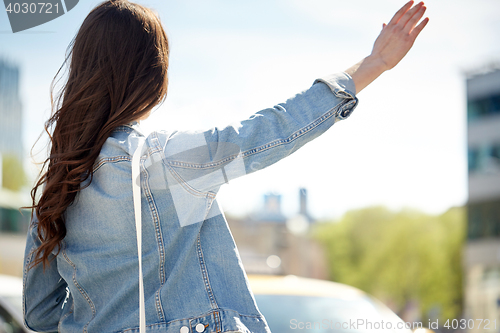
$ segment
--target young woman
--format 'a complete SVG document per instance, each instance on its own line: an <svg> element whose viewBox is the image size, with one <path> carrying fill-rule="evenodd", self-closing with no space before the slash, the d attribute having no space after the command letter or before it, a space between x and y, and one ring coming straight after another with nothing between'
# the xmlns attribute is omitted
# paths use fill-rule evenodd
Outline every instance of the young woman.
<svg viewBox="0 0 500 333"><path fill-rule="evenodd" d="M147 117L153 107L164 100L167 91L168 41L159 19L150 9L124 0L112 0L101 3L87 16L72 43L69 78L45 127L51 138L51 150L43 173L32 191L34 213L26 244L23 305L26 325L33 330L69 332L139 332L141 317L143 329L148 331L180 333L203 332L270 332L266 322L257 308L232 237L215 197L220 187L229 180L266 167L287 156L328 129L337 121L349 117L357 103L356 95L382 73L396 65L407 53L428 19L421 20L426 7L411 1L401 8L382 30L370 55L346 71L319 79L307 90L272 108L263 110L236 125L195 132L154 132L145 138L137 122ZM137 165L138 174L134 176L133 165Z"/></svg>

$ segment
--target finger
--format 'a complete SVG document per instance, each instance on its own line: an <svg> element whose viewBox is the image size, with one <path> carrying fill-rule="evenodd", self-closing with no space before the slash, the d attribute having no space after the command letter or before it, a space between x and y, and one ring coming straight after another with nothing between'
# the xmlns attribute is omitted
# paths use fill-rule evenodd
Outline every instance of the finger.
<svg viewBox="0 0 500 333"><path fill-rule="evenodd" d="M407 33L414 29L415 25L418 23L423 16L425 12L426 8L425 6L422 6L411 18L406 24L404 28L404 31Z"/></svg>
<svg viewBox="0 0 500 333"><path fill-rule="evenodd" d="M429 22L429 18L427 17L417 26L411 31L410 36L411 36L413 40L415 40L419 34L427 24Z"/></svg>
<svg viewBox="0 0 500 333"><path fill-rule="evenodd" d="M405 13L398 23L400 26L405 27L407 23L411 20L412 17L419 12L419 11L423 6L423 2L420 2L412 8Z"/></svg>
<svg viewBox="0 0 500 333"><path fill-rule="evenodd" d="M383 23L383 29L387 26L385 25L387 24Z"/></svg>
<svg viewBox="0 0 500 333"><path fill-rule="evenodd" d="M396 24L405 13L410 9L413 4L413 0L412 0L407 3L400 9L398 10L389 23L389 25L394 24Z"/></svg>

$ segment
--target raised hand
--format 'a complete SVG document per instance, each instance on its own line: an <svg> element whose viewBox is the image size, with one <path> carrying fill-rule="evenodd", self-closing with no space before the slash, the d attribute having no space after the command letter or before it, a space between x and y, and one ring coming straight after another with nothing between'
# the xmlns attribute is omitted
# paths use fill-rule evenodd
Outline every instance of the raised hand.
<svg viewBox="0 0 500 333"><path fill-rule="evenodd" d="M416 38L429 21L429 18L423 19L417 27L417 24L424 15L426 8L422 2L412 7L414 1L410 1L397 12L388 24L383 23L383 30L375 41L371 56L377 58L385 64L387 70L392 68L398 64L401 59L405 56L412 46Z"/></svg>
<svg viewBox="0 0 500 333"><path fill-rule="evenodd" d="M371 54L358 63L344 71L352 77L356 87L356 93L361 91L385 71L390 69L397 65L412 47L417 37L430 19L426 18L417 24L423 16L426 9L422 1L413 7L413 1L410 1L398 11L387 25L383 23L383 28L375 42Z"/></svg>

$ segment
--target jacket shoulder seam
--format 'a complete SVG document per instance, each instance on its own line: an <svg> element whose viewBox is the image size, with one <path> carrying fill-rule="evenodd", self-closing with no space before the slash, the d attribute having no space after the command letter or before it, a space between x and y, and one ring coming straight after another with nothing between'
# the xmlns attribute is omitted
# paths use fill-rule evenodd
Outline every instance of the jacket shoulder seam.
<svg viewBox="0 0 500 333"><path fill-rule="evenodd" d="M98 159L94 166L93 171L94 172L95 172L106 163L114 163L123 161L127 161L131 162L131 156L127 155L122 155L124 156L106 157L105 157Z"/></svg>

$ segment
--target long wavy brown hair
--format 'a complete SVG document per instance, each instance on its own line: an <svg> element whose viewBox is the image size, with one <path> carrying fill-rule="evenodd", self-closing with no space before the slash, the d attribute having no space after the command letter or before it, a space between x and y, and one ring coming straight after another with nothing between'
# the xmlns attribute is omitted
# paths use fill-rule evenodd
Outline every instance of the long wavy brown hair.
<svg viewBox="0 0 500 333"><path fill-rule="evenodd" d="M146 116L157 105L163 103L167 90L167 73L169 52L167 36L156 13L150 9L126 0L109 0L101 3L93 9L85 19L74 39L70 43L65 60L52 82L50 91L52 115L45 124L45 129L50 139L50 155L44 162L39 178L31 192L32 202L32 222L35 214L38 221L37 232L42 244L37 248L32 267L42 262L44 268L50 264L49 255L53 252L57 256L66 233L64 214L79 192L92 181L94 164L104 143L115 128ZM55 104L53 98L54 82L62 68L70 60L68 80L59 93ZM37 202L37 193L41 190L41 195ZM90 178L90 182L82 184Z"/></svg>

